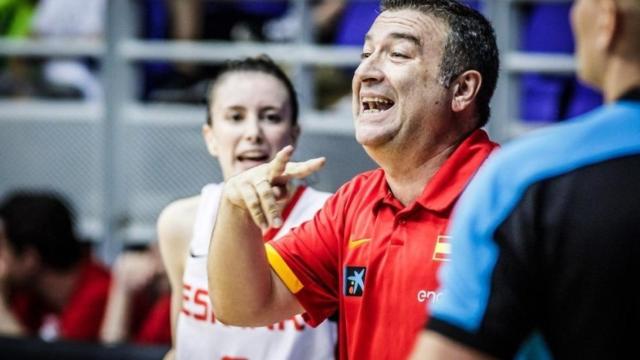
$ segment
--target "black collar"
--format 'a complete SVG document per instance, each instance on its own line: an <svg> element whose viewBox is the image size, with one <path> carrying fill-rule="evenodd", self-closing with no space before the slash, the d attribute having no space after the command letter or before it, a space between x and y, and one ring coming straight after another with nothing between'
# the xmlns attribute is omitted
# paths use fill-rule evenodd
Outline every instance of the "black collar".
<svg viewBox="0 0 640 360"><path fill-rule="evenodd" d="M634 87L629 90L622 95L618 100L619 101L640 101L640 87Z"/></svg>

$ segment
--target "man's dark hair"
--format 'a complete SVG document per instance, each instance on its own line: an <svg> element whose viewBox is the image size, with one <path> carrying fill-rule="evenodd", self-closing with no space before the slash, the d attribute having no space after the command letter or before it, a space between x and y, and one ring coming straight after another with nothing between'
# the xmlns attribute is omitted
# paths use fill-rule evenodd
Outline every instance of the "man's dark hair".
<svg viewBox="0 0 640 360"><path fill-rule="evenodd" d="M43 264L52 269L62 271L69 269L78 263L82 255L82 247L73 230L74 223L71 211L65 200L53 193L47 192L32 192L21 191L10 194L0 205L0 217L3 222L9 245L18 254L22 254L28 247L33 247L39 255Z"/></svg>
<svg viewBox="0 0 640 360"><path fill-rule="evenodd" d="M482 75L482 84L478 94L476 103L480 117L478 127L484 126L488 121L490 114L490 101L496 86L499 67L499 55L493 28L487 19L477 11L454 0L382 0L381 11L410 9L419 11L427 15L441 20L449 29L440 66L440 81L445 87L449 87L456 78L466 70L477 70Z"/></svg>
<svg viewBox="0 0 640 360"><path fill-rule="evenodd" d="M216 77L210 83L206 94L207 110L207 124L212 125L212 121L210 111L213 104L213 97L214 91L217 85L227 74L241 72L257 72L267 74L273 76L283 84L288 92L291 109L291 117L292 125L297 125L298 121L299 106L294 87L290 80L281 68L267 55L263 54L254 57L250 57L238 60L229 60L222 69L218 72Z"/></svg>

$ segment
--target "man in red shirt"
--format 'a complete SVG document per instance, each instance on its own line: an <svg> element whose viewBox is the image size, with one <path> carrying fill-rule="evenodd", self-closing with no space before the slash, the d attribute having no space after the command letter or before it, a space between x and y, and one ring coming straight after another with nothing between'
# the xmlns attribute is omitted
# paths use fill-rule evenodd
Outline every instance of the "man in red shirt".
<svg viewBox="0 0 640 360"><path fill-rule="evenodd" d="M321 158L299 163L289 163L292 147L284 148L271 163L256 167L230 179L226 184L209 253L209 272L210 294L218 320L231 324L249 326L269 324L303 311L312 325L337 312L339 316L339 353L341 358L405 359L425 319L424 305L439 301L438 285L435 275L440 264L447 259L450 239L445 234L453 205L470 178L496 145L480 129L489 117L489 102L496 84L498 56L493 30L485 18L475 11L452 0L383 1L382 10L366 36L361 63L353 77L353 96L356 139L381 168L357 176L330 198L314 219L284 237L265 246L261 242L261 230L281 225L278 200L286 190L282 185L292 177L303 177L319 169L325 160Z"/></svg>
<svg viewBox="0 0 640 360"><path fill-rule="evenodd" d="M58 339L96 341L103 316L110 282L109 271L86 254L74 233L71 212L63 200L53 193L15 193L6 198L0 206L0 334L15 336L39 336L47 340Z"/></svg>

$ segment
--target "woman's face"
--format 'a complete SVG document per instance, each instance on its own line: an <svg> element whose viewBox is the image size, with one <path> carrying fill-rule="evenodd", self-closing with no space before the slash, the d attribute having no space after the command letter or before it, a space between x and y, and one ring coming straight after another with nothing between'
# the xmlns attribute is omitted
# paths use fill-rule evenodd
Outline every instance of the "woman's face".
<svg viewBox="0 0 640 360"><path fill-rule="evenodd" d="M255 71L233 72L223 75L213 90L213 104L209 110L213 125L203 125L203 133L209 152L218 158L225 180L252 167L270 161L280 149L290 144L295 145L299 132L299 127L292 125L292 112L289 95L285 86L275 76Z"/></svg>

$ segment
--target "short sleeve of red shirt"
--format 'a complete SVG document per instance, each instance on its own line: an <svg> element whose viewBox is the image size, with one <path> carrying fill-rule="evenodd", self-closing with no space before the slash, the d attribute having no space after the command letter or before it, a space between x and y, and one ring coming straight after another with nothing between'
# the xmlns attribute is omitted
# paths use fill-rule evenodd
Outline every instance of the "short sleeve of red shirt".
<svg viewBox="0 0 640 360"><path fill-rule="evenodd" d="M341 247L344 219L345 204L349 199L344 197L345 189L351 184L347 183L335 194L329 198L322 209L310 220L281 238L270 242L265 245L268 259L271 266L289 289L296 297L306 311L305 318L312 326L316 326L336 311L339 299L339 254Z"/></svg>

